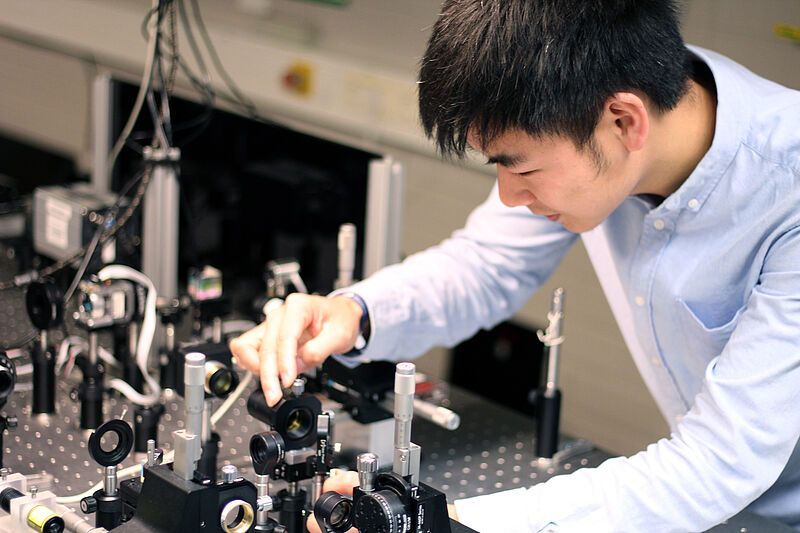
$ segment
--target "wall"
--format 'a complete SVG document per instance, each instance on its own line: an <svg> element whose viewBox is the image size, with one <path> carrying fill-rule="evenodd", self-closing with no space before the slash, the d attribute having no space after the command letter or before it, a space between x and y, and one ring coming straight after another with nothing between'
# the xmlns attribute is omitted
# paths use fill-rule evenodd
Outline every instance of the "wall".
<svg viewBox="0 0 800 533"><path fill-rule="evenodd" d="M403 252L412 253L437 242L460 226L472 207L484 199L493 181L487 170L442 163L418 133L413 106L414 74L439 3L428 0L354 0L349 8L343 9L286 0L275 0L267 16L240 13L234 8L242 2L201 1L210 32L231 75L258 105L260 110L307 131L392 155L406 164L408 177L403 238ZM86 170L91 162L87 97L91 75L98 67L138 77L145 48L137 25L151 3L145 0L41 0L0 0L0 43L0 130L74 156ZM633 365L581 245L573 249L547 286L525 306L516 319L532 327L542 327L552 286L564 286L566 291L565 342L562 353L562 385L565 392L564 431L592 439L613 453L630 454L667 433L667 428ZM688 41L724 52L764 75L800 89L800 46L779 40L771 32L777 22L800 24L800 3L795 0L692 0L684 10L684 29ZM319 67L332 94L337 83L352 83L334 105L341 105L349 92L358 94L361 100L377 99L377 109L354 109L351 124L317 106L281 92L274 65L295 56L310 57ZM447 360L441 349L419 360L420 368L439 374L446 372ZM393 101L394 113L409 115L395 121L387 117L383 89L402 93ZM342 77L347 70L358 73L355 79ZM93 57L90 62L73 56ZM370 116L354 116L361 111Z"/></svg>

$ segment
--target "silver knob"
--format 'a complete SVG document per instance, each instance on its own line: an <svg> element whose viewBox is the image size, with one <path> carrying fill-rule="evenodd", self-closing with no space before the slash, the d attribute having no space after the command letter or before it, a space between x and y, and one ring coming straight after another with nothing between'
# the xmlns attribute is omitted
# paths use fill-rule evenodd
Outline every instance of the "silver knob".
<svg viewBox="0 0 800 533"><path fill-rule="evenodd" d="M297 378L292 385L291 388L292 393L296 396L302 395L305 391L306 380L303 378Z"/></svg>
<svg viewBox="0 0 800 533"><path fill-rule="evenodd" d="M378 469L378 458L376 454L372 453L365 453L359 455L357 459L357 468L359 476L359 486L363 491L368 492L373 491Z"/></svg>
<svg viewBox="0 0 800 533"><path fill-rule="evenodd" d="M226 483L231 483L235 481L238 477L238 468L234 465L229 464L223 466L221 470L222 470L223 480Z"/></svg>

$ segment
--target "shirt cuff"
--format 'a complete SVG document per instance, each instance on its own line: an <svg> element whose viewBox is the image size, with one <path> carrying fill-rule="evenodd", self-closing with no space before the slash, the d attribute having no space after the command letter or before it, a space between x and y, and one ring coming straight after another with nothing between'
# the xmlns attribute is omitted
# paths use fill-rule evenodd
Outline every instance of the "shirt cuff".
<svg viewBox="0 0 800 533"><path fill-rule="evenodd" d="M359 335L353 348L347 352L335 355L351 358L360 356L366 348L368 340L364 336L365 330L370 320L368 308L363 298L359 295L353 292L345 290L340 290L329 293L328 297L342 296L350 298L353 301L360 307L362 314L359 325Z"/></svg>
<svg viewBox="0 0 800 533"><path fill-rule="evenodd" d="M528 517L530 502L525 487L506 491L454 501L459 522L481 533L531 533ZM551 523L539 530L540 532L557 531L555 524Z"/></svg>

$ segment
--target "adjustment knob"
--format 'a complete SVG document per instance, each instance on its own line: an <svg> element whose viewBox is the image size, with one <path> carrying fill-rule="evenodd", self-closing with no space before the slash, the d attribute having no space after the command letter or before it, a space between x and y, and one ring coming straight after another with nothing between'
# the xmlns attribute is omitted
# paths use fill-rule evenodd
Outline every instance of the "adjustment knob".
<svg viewBox="0 0 800 533"><path fill-rule="evenodd" d="M81 511L85 514L92 514L96 512L98 507L98 503L95 497L89 496L81 499L80 504Z"/></svg>
<svg viewBox="0 0 800 533"><path fill-rule="evenodd" d="M362 491L366 492L370 492L374 490L374 486L377 475L378 465L378 458L376 454L372 453L363 453L358 456L357 461L357 468L359 479L359 485Z"/></svg>

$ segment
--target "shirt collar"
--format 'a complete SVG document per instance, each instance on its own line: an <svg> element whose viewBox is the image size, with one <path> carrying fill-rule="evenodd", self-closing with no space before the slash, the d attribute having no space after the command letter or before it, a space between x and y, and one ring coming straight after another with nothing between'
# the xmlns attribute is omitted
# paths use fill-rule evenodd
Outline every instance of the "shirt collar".
<svg viewBox="0 0 800 533"><path fill-rule="evenodd" d="M707 64L712 73L716 87L717 101L715 132L710 148L684 183L662 203L661 207L668 209L686 208L696 211L700 209L732 162L747 129L750 119L751 108L746 99L746 92L740 77L741 66L720 54L695 46L688 46L689 50L700 60Z"/></svg>

